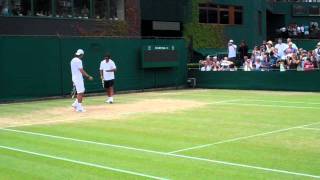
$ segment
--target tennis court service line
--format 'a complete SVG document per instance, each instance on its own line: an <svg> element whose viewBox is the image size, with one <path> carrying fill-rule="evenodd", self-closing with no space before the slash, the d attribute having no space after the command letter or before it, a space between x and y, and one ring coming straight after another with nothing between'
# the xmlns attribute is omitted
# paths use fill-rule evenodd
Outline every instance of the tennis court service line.
<svg viewBox="0 0 320 180"><path fill-rule="evenodd" d="M243 168L259 170L269 172L274 172L284 174L299 176L306 177L316 178L320 179L320 175L314 175L305 173L295 172L284 170L269 168L250 165L224 161L202 158L191 156L177 154L164 152L157 151L131 147L127 146L111 144L105 143L79 139L67 137L58 136L41 133L32 132L13 129L4 128L0 128L0 130L5 131L18 133L23 134L27 134L31 135L47 137L51 138L60 139L78 142L97 145L122 149L124 149L143 152L161 155L171 157L186 159L211 163L224 165L227 166L241 167ZM293 128L308 126L316 124L320 124L320 122L316 123L315 123L294 127L290 129L295 129Z"/></svg>
<svg viewBox="0 0 320 180"><path fill-rule="evenodd" d="M24 150L17 148L5 146L0 145L0 149L3 149L17 152L32 155L47 158L52 159L69 162L71 163L78 164L91 167L108 170L111 171L133 175L143 177L160 180L167 180L166 178L158 177L141 173L121 169L117 168L110 167L92 163L82 161L70 159L62 157L56 156L40 153Z"/></svg>
<svg viewBox="0 0 320 180"><path fill-rule="evenodd" d="M290 106L284 105L269 105L263 104L247 103L242 103L230 102L226 102L224 103L220 103L226 105L231 105L248 106L252 106L267 107L271 107L286 108L303 109L313 109L320 110L320 107L304 106L294 106L288 105ZM244 101L246 101L245 99Z"/></svg>
<svg viewBox="0 0 320 180"><path fill-rule="evenodd" d="M303 127L299 129L313 130L316 131L320 131L320 128L311 128Z"/></svg>
<svg viewBox="0 0 320 180"><path fill-rule="evenodd" d="M314 105L320 105L320 103L318 102L311 102L295 101L290 101L274 100L270 100L254 99L244 99L242 100L257 102L265 102L278 103L282 103L295 104L299 104Z"/></svg>
<svg viewBox="0 0 320 180"><path fill-rule="evenodd" d="M243 140L257 137L264 136L277 133L288 131L294 129L302 128L313 125L320 124L320 122L315 122L317 123L314 123L303 125L293 127L282 129L277 130L273 131L266 132L252 135L239 137L220 141L212 143L195 146L187 148L177 150L169 152L168 153L172 154L181 152L204 148L216 145L221 144Z"/></svg>

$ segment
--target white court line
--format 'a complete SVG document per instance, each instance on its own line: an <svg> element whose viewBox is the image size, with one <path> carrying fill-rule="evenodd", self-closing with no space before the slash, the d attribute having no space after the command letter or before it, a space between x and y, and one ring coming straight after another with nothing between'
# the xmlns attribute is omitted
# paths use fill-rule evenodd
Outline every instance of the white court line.
<svg viewBox="0 0 320 180"><path fill-rule="evenodd" d="M68 140L72 141L85 143L90 144L101 145L101 146L118 148L150 153L167 156L172 157L187 159L200 161L218 164L222 164L227 166L231 166L260 170L270 172L275 172L285 174L300 176L306 177L319 178L320 180L320 175L315 175L303 173L287 171L288 170L283 170L268 168L262 167L243 164L224 161L215 160L190 156L175 154L163 152L144 149L125 146L112 144L98 142L85 140L78 139L66 137L50 135L48 134L38 133L26 131L11 129L4 128L0 128L0 130L26 134L53 138L60 139ZM312 123L314 124L303 125L306 126L315 124L317 123Z"/></svg>
<svg viewBox="0 0 320 180"><path fill-rule="evenodd" d="M236 138L229 139L207 144L196 146L191 147L177 150L169 152L167 153L176 153L181 152L198 149L205 148L207 147L216 145L231 142L233 142L246 139L262 136L268 135L271 134L283 132L288 131L294 129L301 128L313 125L320 124L320 122L316 122L318 123L315 123L304 125L297 126L283 129L281 129L273 131L262 133L257 134L248 136L244 136Z"/></svg>
<svg viewBox="0 0 320 180"><path fill-rule="evenodd" d="M308 128L302 127L304 128L299 128L302 129L311 130L320 131L320 128Z"/></svg>
<svg viewBox="0 0 320 180"><path fill-rule="evenodd" d="M149 175L141 173L131 171L115 168L110 167L97 164L91 163L75 160L70 159L57 156L56 156L45 154L29 151L16 148L12 147L4 146L0 145L0 148L3 149L14 151L27 154L43 157L52 159L64 161L82 165L98 168L113 171L128 174L143 177L160 180L168 180L165 178L163 178Z"/></svg>
<svg viewBox="0 0 320 180"><path fill-rule="evenodd" d="M272 107L287 108L305 109L316 109L320 110L320 107L303 106L293 106L277 105L265 105L261 104L245 103L237 103L227 102L222 104L229 105L233 105L248 106L253 106L268 107Z"/></svg>
<svg viewBox="0 0 320 180"><path fill-rule="evenodd" d="M270 102L281 103L296 104L305 104L316 105L320 105L320 103L315 102L311 102L295 101L285 101L269 100L253 99L243 99L247 101L262 102Z"/></svg>

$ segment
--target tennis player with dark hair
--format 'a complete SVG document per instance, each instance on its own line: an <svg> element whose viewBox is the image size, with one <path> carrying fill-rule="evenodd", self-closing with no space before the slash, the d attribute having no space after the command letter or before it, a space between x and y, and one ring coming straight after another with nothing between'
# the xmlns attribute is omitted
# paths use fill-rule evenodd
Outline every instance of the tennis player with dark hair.
<svg viewBox="0 0 320 180"><path fill-rule="evenodd" d="M104 87L106 91L108 98L105 102L110 104L113 103L114 99L113 100L114 90L114 83L116 67L115 63L111 60L111 56L108 52L107 54L106 52L105 59L101 61L100 66L100 74L101 78L103 81Z"/></svg>
<svg viewBox="0 0 320 180"><path fill-rule="evenodd" d="M82 61L83 55L84 57L84 52L82 49L78 49L76 53L75 52L75 57L71 60L70 64L71 66L72 80L77 92L77 98L73 104L72 105L76 110L78 112L85 112L85 111L82 105L82 101L85 90L83 76L87 77L89 80L93 80L93 77L87 74L87 73L83 68Z"/></svg>

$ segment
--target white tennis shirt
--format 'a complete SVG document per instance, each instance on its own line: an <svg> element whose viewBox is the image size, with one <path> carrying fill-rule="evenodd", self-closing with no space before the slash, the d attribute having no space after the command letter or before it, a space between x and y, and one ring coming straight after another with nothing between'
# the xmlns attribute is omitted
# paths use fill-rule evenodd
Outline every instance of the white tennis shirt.
<svg viewBox="0 0 320 180"><path fill-rule="evenodd" d="M107 81L115 79L115 77L114 72L106 72L106 71L114 69L116 69L116 66L114 62L110 59L107 63L106 60L102 60L100 64L100 70L104 71L103 72L103 77L105 81Z"/></svg>
<svg viewBox="0 0 320 180"><path fill-rule="evenodd" d="M82 60L77 57L76 57L72 59L70 63L71 67L72 78L73 82L79 81L83 81L83 77L81 71L80 73L80 69L83 69Z"/></svg>

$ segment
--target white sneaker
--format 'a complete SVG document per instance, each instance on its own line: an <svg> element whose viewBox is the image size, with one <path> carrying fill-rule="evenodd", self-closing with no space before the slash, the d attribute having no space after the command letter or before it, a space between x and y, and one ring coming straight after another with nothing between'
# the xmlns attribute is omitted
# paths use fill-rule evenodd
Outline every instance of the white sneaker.
<svg viewBox="0 0 320 180"><path fill-rule="evenodd" d="M104 102L111 104L113 103L113 100L112 99L108 99Z"/></svg>
<svg viewBox="0 0 320 180"><path fill-rule="evenodd" d="M86 112L84 108L82 107L77 107L76 112Z"/></svg>

